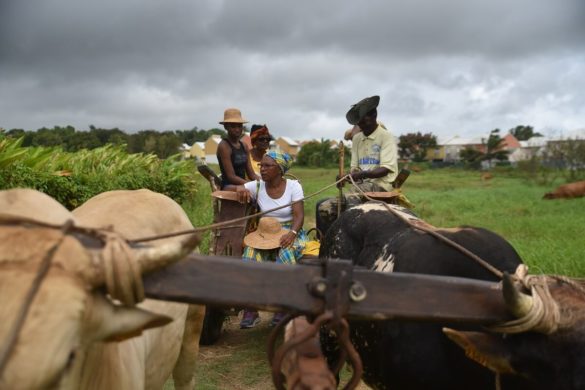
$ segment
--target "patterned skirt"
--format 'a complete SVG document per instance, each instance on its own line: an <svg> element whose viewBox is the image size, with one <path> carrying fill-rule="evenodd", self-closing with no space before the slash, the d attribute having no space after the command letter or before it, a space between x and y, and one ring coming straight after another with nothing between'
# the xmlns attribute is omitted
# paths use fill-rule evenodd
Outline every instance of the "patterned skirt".
<svg viewBox="0 0 585 390"><path fill-rule="evenodd" d="M247 246L244 249L242 256L243 260L248 261L258 261L256 262L270 261L283 264L295 264L302 256L305 246L309 239L304 229L300 229L295 240L291 246L286 248L279 248L267 250L257 249ZM288 230L290 230L292 226L292 221L281 222L282 227Z"/></svg>

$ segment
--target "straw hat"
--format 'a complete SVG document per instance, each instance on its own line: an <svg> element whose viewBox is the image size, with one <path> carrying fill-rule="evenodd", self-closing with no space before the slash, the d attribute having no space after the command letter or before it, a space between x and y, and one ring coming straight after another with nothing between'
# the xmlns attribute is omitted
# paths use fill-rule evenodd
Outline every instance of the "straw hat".
<svg viewBox="0 0 585 390"><path fill-rule="evenodd" d="M228 200L235 201L239 201L237 192L231 191L222 191L218 190L211 193L211 196L217 199Z"/></svg>
<svg viewBox="0 0 585 390"><path fill-rule="evenodd" d="M272 217L264 217L259 220L257 230L249 234L244 237L244 244L255 249L275 249L280 247L280 238L289 232L289 230L283 229L281 225L277 219Z"/></svg>
<svg viewBox="0 0 585 390"><path fill-rule="evenodd" d="M247 123L249 122L242 118L241 112L239 109L235 108L229 108L224 111L224 120L219 122L220 124L231 123Z"/></svg>

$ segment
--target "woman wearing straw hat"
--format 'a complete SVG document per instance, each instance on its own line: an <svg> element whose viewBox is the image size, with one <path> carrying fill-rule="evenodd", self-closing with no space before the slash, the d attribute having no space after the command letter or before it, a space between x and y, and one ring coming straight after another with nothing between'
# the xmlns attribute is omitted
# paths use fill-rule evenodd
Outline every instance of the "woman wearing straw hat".
<svg viewBox="0 0 585 390"><path fill-rule="evenodd" d="M249 153L245 145L240 140L243 133L243 124L247 122L242 117L240 110L236 108L227 108L224 113L224 120L218 123L222 124L227 132L227 136L219 143L217 151L217 157L221 173L221 184L222 190L227 185L239 185L247 182L246 176L252 181L258 177L254 172L248 155Z"/></svg>
<svg viewBox="0 0 585 390"><path fill-rule="evenodd" d="M259 221L257 230L247 235L244 239L245 248L242 256L245 261L272 261L283 264L295 264L300 257L308 239L305 232L302 228L304 220L304 211L302 199L304 198L303 189L297 180L285 179L284 175L292 165L292 159L288 154L275 151L268 151L262 159L260 166L261 180L249 182L238 186L229 186L228 188L237 192L239 201L243 203L254 200L262 212L285 206L279 209L269 212ZM240 328L251 328L259 322L259 317L256 311L245 310L243 319L240 324ZM272 325L276 325L282 318L282 313L277 313L272 320Z"/></svg>

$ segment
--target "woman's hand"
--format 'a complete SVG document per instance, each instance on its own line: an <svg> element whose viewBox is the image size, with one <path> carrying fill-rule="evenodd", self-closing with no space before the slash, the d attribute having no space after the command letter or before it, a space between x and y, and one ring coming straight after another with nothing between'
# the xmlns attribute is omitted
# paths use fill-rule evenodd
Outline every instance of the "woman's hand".
<svg viewBox="0 0 585 390"><path fill-rule="evenodd" d="M283 235L280 240L280 245L282 248L286 248L292 245L294 242L296 238L297 234L292 231L288 231L287 234Z"/></svg>
<svg viewBox="0 0 585 390"><path fill-rule="evenodd" d="M239 202L243 204L244 203L249 203L251 198L251 194L250 193L244 186L237 186L236 191L238 199Z"/></svg>

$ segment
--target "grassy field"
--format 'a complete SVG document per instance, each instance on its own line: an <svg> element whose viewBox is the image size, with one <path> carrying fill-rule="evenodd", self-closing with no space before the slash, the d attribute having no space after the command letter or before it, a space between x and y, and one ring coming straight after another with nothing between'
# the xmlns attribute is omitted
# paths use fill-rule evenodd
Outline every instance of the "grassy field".
<svg viewBox="0 0 585 390"><path fill-rule="evenodd" d="M585 262L583 258L585 246L585 199L542 201L543 194L553 188L536 185L525 179L503 172L495 172L491 180L481 180L479 172L443 169L413 172L403 187L403 192L415 205L414 211L429 223L439 227L450 227L465 225L485 227L502 235L513 245L533 273L556 273L578 277L585 277ZM271 329L267 325L270 319L270 313L264 313L264 319L259 327L251 330L240 330L237 325L239 318L232 317L220 342L214 346L202 348L197 370L197 389L271 389L270 371L266 361L266 339ZM336 171L331 169L292 169L291 173L300 179L307 196L334 182ZM187 207L195 225L201 226L211 222L211 203L208 186L201 186L202 190ZM334 187L305 202L305 229L314 226L316 201L325 197L337 195L338 190ZM169 382L168 389L173 389Z"/></svg>

